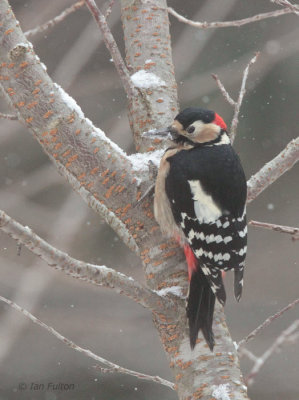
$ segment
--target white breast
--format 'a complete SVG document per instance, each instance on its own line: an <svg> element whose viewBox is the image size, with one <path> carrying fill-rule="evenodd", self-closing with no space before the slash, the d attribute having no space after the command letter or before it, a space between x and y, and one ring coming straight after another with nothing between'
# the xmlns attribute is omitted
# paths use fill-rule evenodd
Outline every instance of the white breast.
<svg viewBox="0 0 299 400"><path fill-rule="evenodd" d="M202 223L206 223L215 222L222 214L221 210L218 207L213 200L211 196L206 193L203 189L200 182L197 180L189 180L188 183L189 183L194 202L194 210L199 222Z"/></svg>

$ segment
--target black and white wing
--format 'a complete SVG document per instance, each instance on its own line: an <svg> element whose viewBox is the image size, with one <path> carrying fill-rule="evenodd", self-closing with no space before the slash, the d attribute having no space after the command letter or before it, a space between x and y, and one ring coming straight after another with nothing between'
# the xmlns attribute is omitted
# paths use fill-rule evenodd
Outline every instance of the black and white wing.
<svg viewBox="0 0 299 400"><path fill-rule="evenodd" d="M200 264L201 269L207 278L213 291L223 305L226 297L221 270L235 269L235 295L238 301L242 294L243 274L247 245L246 211L245 207L247 190L245 176L238 157L230 145L215 146L209 147L196 147L190 150L183 150L168 159L170 163L170 169L165 184L166 190L175 220L184 233L186 241L192 249ZM186 158L183 153L189 151L188 158L189 162L187 166L184 162Z"/></svg>

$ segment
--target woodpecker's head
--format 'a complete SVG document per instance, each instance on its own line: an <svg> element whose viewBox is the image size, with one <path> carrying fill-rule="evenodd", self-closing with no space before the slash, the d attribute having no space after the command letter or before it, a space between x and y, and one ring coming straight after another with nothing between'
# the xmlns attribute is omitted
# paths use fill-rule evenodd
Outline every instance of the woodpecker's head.
<svg viewBox="0 0 299 400"><path fill-rule="evenodd" d="M224 139L228 143L228 138L226 134L227 126L221 117L213 111L200 108L191 107L185 109L178 114L171 125L168 129L173 136L173 140L178 142L186 140L198 144L211 143L216 143Z"/></svg>
<svg viewBox="0 0 299 400"><path fill-rule="evenodd" d="M226 132L227 126L221 117L213 111L200 108L191 107L185 109L178 114L171 125L166 130L157 131L153 134L160 135L167 134L171 136L171 140L177 143L186 143L198 145L218 143L221 144L229 144L230 142Z"/></svg>

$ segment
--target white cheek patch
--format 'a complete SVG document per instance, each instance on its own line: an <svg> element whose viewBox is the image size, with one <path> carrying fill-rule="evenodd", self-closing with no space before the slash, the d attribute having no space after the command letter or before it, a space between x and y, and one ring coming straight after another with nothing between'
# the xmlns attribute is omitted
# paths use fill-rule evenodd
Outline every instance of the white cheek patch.
<svg viewBox="0 0 299 400"><path fill-rule="evenodd" d="M188 180L193 197L194 203L194 210L198 220L201 223L207 223L214 222L222 215L221 211L215 203L210 195L206 194L202 187L200 182L197 180Z"/></svg>
<svg viewBox="0 0 299 400"><path fill-rule="evenodd" d="M194 132L195 134L200 132L203 128L205 124L201 121L200 120L193 122L192 125L193 126L195 127L195 131Z"/></svg>

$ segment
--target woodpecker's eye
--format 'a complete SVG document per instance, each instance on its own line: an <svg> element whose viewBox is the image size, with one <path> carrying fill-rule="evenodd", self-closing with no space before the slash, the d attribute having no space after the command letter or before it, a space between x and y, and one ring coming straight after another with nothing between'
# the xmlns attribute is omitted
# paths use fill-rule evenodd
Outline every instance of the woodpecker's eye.
<svg viewBox="0 0 299 400"><path fill-rule="evenodd" d="M193 133L195 129L195 127L191 125L192 126L190 126L185 130L189 133Z"/></svg>

